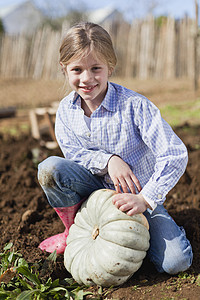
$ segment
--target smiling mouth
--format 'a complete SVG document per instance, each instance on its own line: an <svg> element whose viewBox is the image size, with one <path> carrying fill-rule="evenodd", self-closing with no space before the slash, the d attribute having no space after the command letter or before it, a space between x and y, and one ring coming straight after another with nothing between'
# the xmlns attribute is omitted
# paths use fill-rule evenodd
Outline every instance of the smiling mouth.
<svg viewBox="0 0 200 300"><path fill-rule="evenodd" d="M80 89L84 91L89 92L93 90L97 85L93 85L95 86L79 86Z"/></svg>

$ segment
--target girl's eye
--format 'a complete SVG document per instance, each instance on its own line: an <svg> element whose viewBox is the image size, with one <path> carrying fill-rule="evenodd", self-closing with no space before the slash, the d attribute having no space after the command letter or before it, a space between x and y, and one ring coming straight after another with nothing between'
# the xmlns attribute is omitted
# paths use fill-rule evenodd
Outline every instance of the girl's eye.
<svg viewBox="0 0 200 300"><path fill-rule="evenodd" d="M79 68L75 68L71 71L77 72L81 72L81 69Z"/></svg>
<svg viewBox="0 0 200 300"><path fill-rule="evenodd" d="M93 70L96 71L100 70L102 68L100 67L93 67Z"/></svg>

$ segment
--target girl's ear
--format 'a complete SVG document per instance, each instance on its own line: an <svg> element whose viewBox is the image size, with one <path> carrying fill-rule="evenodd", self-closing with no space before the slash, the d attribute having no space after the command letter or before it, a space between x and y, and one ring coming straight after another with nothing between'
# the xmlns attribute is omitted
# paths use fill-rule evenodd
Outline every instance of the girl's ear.
<svg viewBox="0 0 200 300"><path fill-rule="evenodd" d="M66 70L65 65L61 62L59 62L61 66L61 70L64 75L66 75Z"/></svg>
<svg viewBox="0 0 200 300"><path fill-rule="evenodd" d="M108 73L108 77L112 77L111 76L113 72L113 68L109 68Z"/></svg>

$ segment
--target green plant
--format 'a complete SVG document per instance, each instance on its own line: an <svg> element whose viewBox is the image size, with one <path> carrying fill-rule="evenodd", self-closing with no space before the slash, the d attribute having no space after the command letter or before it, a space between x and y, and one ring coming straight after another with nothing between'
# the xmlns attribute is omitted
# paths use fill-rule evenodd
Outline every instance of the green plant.
<svg viewBox="0 0 200 300"><path fill-rule="evenodd" d="M196 283L199 287L200 285L200 275L199 273L196 280Z"/></svg>
<svg viewBox="0 0 200 300"><path fill-rule="evenodd" d="M60 283L59 279L52 281L50 276L44 283L40 278L38 269L43 267L39 264L28 264L21 254L14 250L12 243L8 243L4 248L2 253L0 253L0 285L0 299L3 300L32 300L49 299L47 300L56 299L71 299L78 300L83 299L84 296L91 293L84 290L87 287L82 287L77 284L72 278L67 278ZM50 255L47 259L55 262L56 258L56 252Z"/></svg>
<svg viewBox="0 0 200 300"><path fill-rule="evenodd" d="M0 20L0 35L4 33L5 32L3 23L1 19Z"/></svg>
<svg viewBox="0 0 200 300"><path fill-rule="evenodd" d="M158 28L160 28L165 25L166 25L167 21L167 17L165 16L160 16L156 18L155 17L155 22Z"/></svg>

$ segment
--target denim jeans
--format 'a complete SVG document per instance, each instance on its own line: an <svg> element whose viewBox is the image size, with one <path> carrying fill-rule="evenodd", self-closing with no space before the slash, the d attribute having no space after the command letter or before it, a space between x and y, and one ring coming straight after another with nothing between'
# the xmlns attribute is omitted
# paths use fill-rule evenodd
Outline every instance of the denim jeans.
<svg viewBox="0 0 200 300"><path fill-rule="evenodd" d="M72 206L80 202L83 198L87 198L93 191L104 188L103 182L101 177L91 174L91 172L74 162L61 157L51 156L38 165L38 180L44 191L51 206L54 207L67 207ZM187 240L184 229L178 226L162 205L158 205L154 211L147 209L144 213L149 223L150 229L150 246L147 254L149 258L154 264L156 268L159 272L166 272L170 274L175 274L181 271L184 271L189 268L192 262L193 255L191 246L189 241Z"/></svg>

